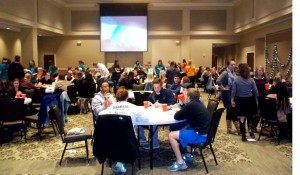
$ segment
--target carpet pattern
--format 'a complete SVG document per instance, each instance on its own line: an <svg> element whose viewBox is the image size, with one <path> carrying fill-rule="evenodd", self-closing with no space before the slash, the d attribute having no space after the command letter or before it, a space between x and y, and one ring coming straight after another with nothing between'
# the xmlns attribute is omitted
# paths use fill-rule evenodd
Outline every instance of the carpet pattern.
<svg viewBox="0 0 300 175"><path fill-rule="evenodd" d="M39 142L39 137L36 136L37 130L34 128L29 128L27 135L27 144L19 136L15 136L13 140L4 144L0 148L0 160L59 160L61 156L64 146L59 135L55 136L52 127L48 127L43 132L48 134L43 135L43 140ZM253 161L238 145L234 140L230 139L230 136L226 132L225 128L219 127L215 141L213 146L217 159L219 163L239 163L241 162L252 163ZM159 129L160 149L154 151L154 166L167 166L175 160L175 156L170 146L168 139L168 134L169 132L168 127L160 127ZM74 127L80 127L93 128L92 117L91 113L84 115L69 115L68 118L65 129L66 131ZM73 150L65 152L64 160L73 162L80 161L78 162L86 161L85 157L86 153L84 148L80 149L76 149L76 152ZM289 158L292 156L292 143L282 143L282 144L275 146L280 152ZM141 162L145 165L149 164L149 152L141 148ZM215 162L209 149L204 150L204 155L207 162ZM92 147L89 140L89 151L90 159L94 158L92 151ZM75 147L79 145L84 145L84 142L80 143L69 144L69 147ZM201 157L196 155L195 160L197 162L202 162Z"/></svg>

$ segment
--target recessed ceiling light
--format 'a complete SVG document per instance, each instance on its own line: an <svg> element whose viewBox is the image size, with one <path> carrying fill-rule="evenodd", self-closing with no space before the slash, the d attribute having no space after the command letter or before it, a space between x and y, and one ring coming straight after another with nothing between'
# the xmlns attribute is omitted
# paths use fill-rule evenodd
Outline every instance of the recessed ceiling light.
<svg viewBox="0 0 300 175"><path fill-rule="evenodd" d="M10 28L8 27L5 29L10 30Z"/></svg>

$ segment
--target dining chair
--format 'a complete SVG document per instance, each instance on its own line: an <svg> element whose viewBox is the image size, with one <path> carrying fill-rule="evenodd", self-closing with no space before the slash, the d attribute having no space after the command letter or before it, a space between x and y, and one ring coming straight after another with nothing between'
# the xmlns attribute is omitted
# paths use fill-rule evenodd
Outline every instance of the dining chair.
<svg viewBox="0 0 300 175"><path fill-rule="evenodd" d="M64 155L65 151L67 150L81 148L85 147L86 149L86 154L88 164L89 162L89 158L88 145L87 141L92 138L92 135L91 130L90 130L86 128L82 128L84 132L80 133L72 134L67 134L64 129L63 118L60 114L59 108L55 105L55 106L50 107L50 111L52 110L56 120L58 128L58 132L61 136L62 142L66 144L65 145L59 164L60 165L61 165ZM76 147L68 148L67 147L69 143L80 142L83 141L85 142L85 146L80 146Z"/></svg>
<svg viewBox="0 0 300 175"><path fill-rule="evenodd" d="M133 89L131 90L136 91L144 91L144 84L136 85L138 84L133 84Z"/></svg>
<svg viewBox="0 0 300 175"><path fill-rule="evenodd" d="M211 116L213 116L213 113L217 110L219 102L218 100L214 99L210 99L208 100L207 109L208 111Z"/></svg>
<svg viewBox="0 0 300 175"><path fill-rule="evenodd" d="M24 108L24 100L23 98L19 98L15 99L16 98L12 98L10 99L1 99L0 102L0 122L1 142L1 146L4 139L4 128L9 128L18 127L18 128L20 132L21 140L23 136L24 133L24 138L26 143L27 142L26 137L26 130L25 126L23 110Z"/></svg>
<svg viewBox="0 0 300 175"><path fill-rule="evenodd" d="M102 168L101 175L104 171L104 164L107 158L110 162L110 168L111 166L111 161L116 161L124 163L130 163L132 166L132 174L134 173L135 161L138 160L138 166L140 170L140 154L136 137L134 131L131 118L130 116L114 114L107 114L103 115L99 115L97 118L96 127L94 134L93 154L98 160L101 165L102 163Z"/></svg>
<svg viewBox="0 0 300 175"><path fill-rule="evenodd" d="M206 142L204 142L197 144L187 144L190 146L195 149L199 148L201 158L202 158L203 163L207 173L208 173L208 171L207 166L205 161L205 157L203 153L203 150L206 149L210 149L215 161L216 165L218 165L218 163L213 149L212 145L214 142L217 131L222 114L225 109L226 108L221 108L214 111L209 128L208 135L207 133L207 138ZM194 154L194 152L191 153Z"/></svg>
<svg viewBox="0 0 300 175"><path fill-rule="evenodd" d="M277 100L273 98L267 98L266 96L262 102L261 117L262 115L261 124L261 129L259 135L258 140L260 140L262 133L263 129L267 127L271 127L270 136L274 135L272 134L278 135L277 132L278 131L274 128L277 126L280 126L280 124L278 121L277 111L276 107L277 103ZM278 144L280 144L280 139L278 136Z"/></svg>
<svg viewBox="0 0 300 175"><path fill-rule="evenodd" d="M150 92L138 91L137 92L133 92L134 94L135 101L135 105L139 106L143 106L144 105L143 103L144 101L148 101L148 98L151 93Z"/></svg>
<svg viewBox="0 0 300 175"><path fill-rule="evenodd" d="M46 95L45 90L47 89L40 87L42 88L36 88L35 87L34 92L32 96L32 106L35 107L40 107L42 100L42 98Z"/></svg>

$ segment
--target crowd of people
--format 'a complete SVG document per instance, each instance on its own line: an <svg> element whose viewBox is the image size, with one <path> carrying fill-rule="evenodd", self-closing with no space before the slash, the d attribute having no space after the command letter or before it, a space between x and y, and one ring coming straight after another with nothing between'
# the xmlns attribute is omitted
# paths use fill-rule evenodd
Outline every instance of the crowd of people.
<svg viewBox="0 0 300 175"><path fill-rule="evenodd" d="M287 86L291 86L292 81L285 82L280 73L276 74L273 80L270 90L266 91L265 86L268 81L262 66L258 66L252 74L248 65L243 63L236 66L235 60L229 60L226 68L207 67L205 68L201 66L197 70L190 60L179 63L171 60L166 67L160 59L153 69L149 61L144 67L137 61L134 66L134 70L127 72L125 68L120 66L118 60L115 61L112 67L108 68L102 63L92 63L95 70L92 74L90 69L86 68L82 60L78 61L78 67L73 70L69 67L66 74L62 74L58 73L58 69L50 60L48 69L44 70L42 76L38 77L39 72L34 60L30 61L27 70L21 63L20 56L16 56L12 64L9 59L3 58L0 68L0 90L1 94L8 94L13 97L18 93L25 93L24 89L40 87L46 84L53 85L57 88L67 91L69 85L74 84L78 90L79 97L89 98L93 98L91 105L93 114L96 116L109 113L114 113L130 115L135 126L136 118L141 117L140 112L134 104L128 103L128 90L133 89L134 85L139 85L144 84L144 90L148 90L152 91L148 99L151 106L160 107L165 103L169 106L179 102L181 109L173 116L177 120L186 119L186 122L170 126L169 140L176 157L176 162L167 168L170 171L176 171L188 168L186 162L193 161L190 148L187 145L206 141L206 136L210 123L210 116L200 95L198 87L203 87L206 92L216 91L219 90L219 96L222 100L224 106L227 110L226 116L227 134L241 135L242 141L247 141L246 134L246 120L250 137L255 137L254 133L257 132L257 127L261 117L262 103L265 97L275 98L277 102L276 108L280 117L279 122L286 123L289 110L289 102ZM154 125L153 144L153 149L159 149L158 129ZM143 127L135 132L139 132L140 138L137 139L142 143L147 141ZM126 172L123 162L118 162L115 167L118 172ZM180 144L182 148L187 148L187 154L181 155L180 148ZM178 94L184 94L184 100L176 101ZM146 144L143 149L150 149L150 145ZM232 121L236 129L235 132L232 128ZM112 85L114 88L114 93L110 92Z"/></svg>

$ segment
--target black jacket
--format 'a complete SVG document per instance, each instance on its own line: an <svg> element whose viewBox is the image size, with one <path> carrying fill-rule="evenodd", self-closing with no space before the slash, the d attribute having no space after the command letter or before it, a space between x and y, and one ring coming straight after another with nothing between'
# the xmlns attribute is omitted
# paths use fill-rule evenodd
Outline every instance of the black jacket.
<svg viewBox="0 0 300 175"><path fill-rule="evenodd" d="M210 125L211 117L208 111L204 105L199 101L192 101L181 107L183 108L174 115L174 119L179 120L181 120L186 119L187 121L190 125L195 131L199 132L200 135L207 134L208 134L209 127Z"/></svg>
<svg viewBox="0 0 300 175"><path fill-rule="evenodd" d="M24 79L24 67L19 63L13 62L9 67L8 72L8 76L10 81L12 81L16 78L18 78L20 81L23 77Z"/></svg>

